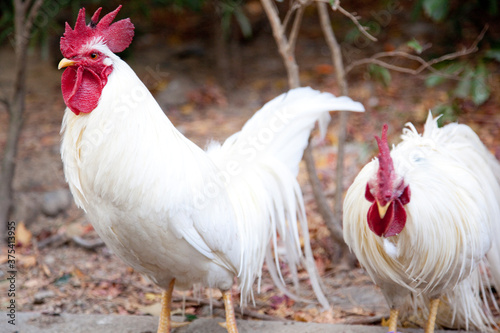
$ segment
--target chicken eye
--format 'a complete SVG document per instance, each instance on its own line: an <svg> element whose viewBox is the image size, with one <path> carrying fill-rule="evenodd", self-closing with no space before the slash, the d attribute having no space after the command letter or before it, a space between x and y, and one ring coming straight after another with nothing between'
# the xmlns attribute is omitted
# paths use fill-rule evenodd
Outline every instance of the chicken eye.
<svg viewBox="0 0 500 333"><path fill-rule="evenodd" d="M96 59L98 56L98 54L96 53L91 53L90 55L91 59Z"/></svg>

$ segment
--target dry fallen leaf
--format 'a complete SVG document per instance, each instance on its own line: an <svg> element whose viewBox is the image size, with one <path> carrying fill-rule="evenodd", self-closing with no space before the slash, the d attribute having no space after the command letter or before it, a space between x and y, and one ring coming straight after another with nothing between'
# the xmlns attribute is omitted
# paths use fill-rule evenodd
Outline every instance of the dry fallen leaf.
<svg viewBox="0 0 500 333"><path fill-rule="evenodd" d="M156 300L160 298L160 295L155 293L151 293L147 292L149 293L145 293L145 299L148 300L152 301Z"/></svg>
<svg viewBox="0 0 500 333"><path fill-rule="evenodd" d="M36 278L32 278L34 279L27 280L23 285L23 287L30 289L36 289L40 288L40 287L43 283L42 279Z"/></svg>
<svg viewBox="0 0 500 333"><path fill-rule="evenodd" d="M50 277L51 276L51 272L49 268L46 264L42 264L41 266L44 273L46 277Z"/></svg>
<svg viewBox="0 0 500 333"><path fill-rule="evenodd" d="M37 262L36 257L35 255L17 255L16 257L17 261L17 265L21 266L19 267L29 268L35 266Z"/></svg>
<svg viewBox="0 0 500 333"><path fill-rule="evenodd" d="M32 237L32 233L27 229L24 223L25 222L19 222L16 227L15 237L16 239L16 246L22 247L22 246L26 247L26 246L30 245Z"/></svg>
<svg viewBox="0 0 500 333"><path fill-rule="evenodd" d="M70 238L76 236L82 236L86 231L87 226L83 226L81 223L77 222L73 222L66 227L65 231L66 235Z"/></svg>
<svg viewBox="0 0 500 333"><path fill-rule="evenodd" d="M222 299L222 293L219 289L213 288L206 288L205 290L205 294L207 298L211 298L215 300L219 300Z"/></svg>
<svg viewBox="0 0 500 333"><path fill-rule="evenodd" d="M5 263L6 261L7 263L8 258L7 254L3 255L0 255L0 265ZM2 253L7 253L7 251L2 250Z"/></svg>
<svg viewBox="0 0 500 333"><path fill-rule="evenodd" d="M156 303L151 305L140 307L139 306L138 311L143 314L148 314L154 316L159 316L161 312L161 303Z"/></svg>
<svg viewBox="0 0 500 333"><path fill-rule="evenodd" d="M333 73L334 71L334 69L332 65L328 64L319 64L314 67L315 72L320 75L329 75Z"/></svg>

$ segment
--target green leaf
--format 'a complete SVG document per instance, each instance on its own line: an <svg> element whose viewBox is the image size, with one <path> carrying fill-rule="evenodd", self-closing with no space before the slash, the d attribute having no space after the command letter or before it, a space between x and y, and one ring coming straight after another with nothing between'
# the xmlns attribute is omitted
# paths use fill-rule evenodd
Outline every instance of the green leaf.
<svg viewBox="0 0 500 333"><path fill-rule="evenodd" d="M386 87L390 86L391 80L391 75L388 69L375 64L371 64L368 66L368 70L370 75L374 80L378 81L384 85Z"/></svg>
<svg viewBox="0 0 500 333"><path fill-rule="evenodd" d="M463 71L466 66L466 63L459 61L452 61L445 69L444 67L444 72L451 75L455 74L459 75L461 71Z"/></svg>
<svg viewBox="0 0 500 333"><path fill-rule="evenodd" d="M463 62L458 61L454 61L444 64L438 64L434 67L438 70L444 74L439 73L435 73L431 74L426 78L425 83L426 87L433 87L441 84L447 80L446 74L451 75L458 75L462 74L465 70L466 64Z"/></svg>
<svg viewBox="0 0 500 333"><path fill-rule="evenodd" d="M480 63L477 67L474 73L473 77L471 81L471 89L470 94L471 92L472 101L478 106L482 104L487 101L490 96L490 89L487 83L486 79L488 74L486 67L484 63Z"/></svg>
<svg viewBox="0 0 500 333"><path fill-rule="evenodd" d="M471 90L471 80L474 74L474 72L468 65L462 76L462 77L453 93L456 97L463 98L463 99L468 98Z"/></svg>
<svg viewBox="0 0 500 333"><path fill-rule="evenodd" d="M407 47L408 46L414 50L417 54L421 54L421 53L423 50L423 48L419 42L414 38L412 40L407 43Z"/></svg>
<svg viewBox="0 0 500 333"><path fill-rule="evenodd" d="M352 28L346 33L345 37L345 41L349 43L354 43L356 40L360 35L361 34L358 28Z"/></svg>
<svg viewBox="0 0 500 333"><path fill-rule="evenodd" d="M488 58L493 59L499 62L500 62L500 47L495 48L490 49L485 53L485 57Z"/></svg>
<svg viewBox="0 0 500 333"><path fill-rule="evenodd" d="M72 277L72 274L70 273L65 273L54 281L54 285L56 286L60 286L65 284L69 282Z"/></svg>
<svg viewBox="0 0 500 333"><path fill-rule="evenodd" d="M458 116L458 110L453 105L447 104L442 104L437 106L432 109L432 114L435 115L440 115L442 116L438 119L438 123L439 127L442 127L445 123L450 122L454 122L457 120Z"/></svg>
<svg viewBox="0 0 500 333"><path fill-rule="evenodd" d="M498 7L498 0L489 0L488 9L487 11L490 16L494 16L498 15L499 12Z"/></svg>
<svg viewBox="0 0 500 333"><path fill-rule="evenodd" d="M219 2L219 5L222 12L221 23L223 31L224 36L227 38L230 32L232 17L234 16L241 30L244 37L247 38L252 35L252 31L251 24L244 12L241 4L237 1L231 0Z"/></svg>
<svg viewBox="0 0 500 333"><path fill-rule="evenodd" d="M192 314L186 314L185 317L188 322L191 322L197 319L197 316Z"/></svg>
<svg viewBox="0 0 500 333"><path fill-rule="evenodd" d="M438 85L442 83L447 79L441 75L437 74L431 74L426 78L425 83L426 87L433 87Z"/></svg>
<svg viewBox="0 0 500 333"><path fill-rule="evenodd" d="M435 21L442 21L447 16L449 9L449 0L424 0L423 3L423 7L425 12L429 17Z"/></svg>
<svg viewBox="0 0 500 333"><path fill-rule="evenodd" d="M251 24L248 18L245 14L241 7L236 7L234 11L234 13L236 20L237 20L241 30L244 37L247 38L251 37L252 33L252 29Z"/></svg>

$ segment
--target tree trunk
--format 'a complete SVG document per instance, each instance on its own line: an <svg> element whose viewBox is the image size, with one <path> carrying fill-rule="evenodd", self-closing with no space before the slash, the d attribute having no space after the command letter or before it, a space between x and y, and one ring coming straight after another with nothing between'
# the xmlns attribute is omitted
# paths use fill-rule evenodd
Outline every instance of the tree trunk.
<svg viewBox="0 0 500 333"><path fill-rule="evenodd" d="M338 141L338 148L336 172L336 185L335 200L332 218L327 221L330 225L327 224L333 237L339 244L343 251L343 260L347 265L352 267L357 260L349 250L343 239L343 233L341 228L342 214L342 208L344 188L343 189L345 149L347 121L350 112L340 112L339 118ZM328 12L328 8L326 3L319 1L316 2L321 25L325 38L327 44L330 50L335 70L337 83L341 90L341 95L348 96L348 86L342 56L341 49L334 34Z"/></svg>
<svg viewBox="0 0 500 333"><path fill-rule="evenodd" d="M270 1L261 1L271 25L273 34L287 72L287 76L290 89L296 88L300 86L299 69L295 59L293 44L289 43L286 37L286 34L273 5ZM302 17L302 7L300 12L296 18L297 23ZM294 24L294 28L298 29L298 26ZM293 37L289 39L293 40Z"/></svg>
<svg viewBox="0 0 500 333"><path fill-rule="evenodd" d="M14 95L12 100L9 104L9 123L7 140L2 161L0 180L0 219L5 227L8 221L10 211L12 207L12 185L15 169L15 160L17 153L18 143L23 121L22 113L25 107L25 70L20 61L16 61L16 77L14 89Z"/></svg>
<svg viewBox="0 0 500 333"><path fill-rule="evenodd" d="M15 49L15 66L14 89L12 97L7 103L7 107L9 115L9 124L7 140L2 160L0 179L0 222L2 225L2 235L7 235L6 230L7 224L12 206L12 186L15 169L18 143L23 123L23 113L25 108L27 51L34 20L44 0L36 0L34 3L30 0L15 0L14 3ZM1 237L0 242L4 242L5 238Z"/></svg>

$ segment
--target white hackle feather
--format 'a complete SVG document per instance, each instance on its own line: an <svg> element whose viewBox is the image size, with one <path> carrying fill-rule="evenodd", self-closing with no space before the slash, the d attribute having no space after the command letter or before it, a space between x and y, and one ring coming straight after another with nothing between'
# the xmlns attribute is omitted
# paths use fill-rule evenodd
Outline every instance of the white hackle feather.
<svg viewBox="0 0 500 333"><path fill-rule="evenodd" d="M496 303L489 290L492 283L499 290L500 270L500 165L472 130L466 125L450 124L440 129L430 113L423 134L419 135L411 123L403 130L402 141L390 151L396 173L410 186L411 200L405 207L408 219L401 234L386 239L379 237L368 228L367 215L370 204L365 198L366 183L374 177L378 167L378 159L374 159L362 169L347 192L344 204L344 238L372 279L382 290L391 308L402 309L413 309L427 316L429 300L441 296L441 302L436 323L447 327L487 331L496 326L487 302Z"/></svg>
<svg viewBox="0 0 500 333"><path fill-rule="evenodd" d="M150 93L128 65L102 45L100 51L113 61L113 69L103 90L98 106L90 113L77 116L67 109L63 121L61 151L66 178L77 204L84 209L98 234L116 254L135 269L145 274L161 287L166 287L173 277L177 288L189 288L196 283L224 290L231 289L235 275L239 278L243 304L251 294L255 279L259 277L271 241L277 259L278 239L283 245L293 272L298 263L304 260L318 298L325 308L329 305L321 290L310 248L302 194L297 179L298 165L314 124L321 120L323 133L331 110L364 111L362 105L345 97L337 97L308 88L293 89L269 102L248 121L241 131L227 139L223 145L214 143L205 151L187 139L172 125ZM304 239L305 255L300 252L299 227ZM274 259L267 263L273 265Z"/></svg>

